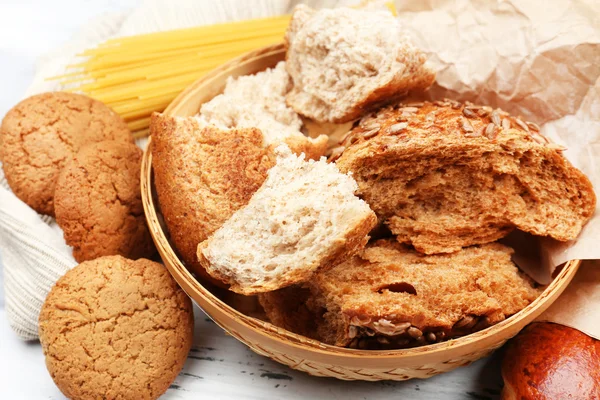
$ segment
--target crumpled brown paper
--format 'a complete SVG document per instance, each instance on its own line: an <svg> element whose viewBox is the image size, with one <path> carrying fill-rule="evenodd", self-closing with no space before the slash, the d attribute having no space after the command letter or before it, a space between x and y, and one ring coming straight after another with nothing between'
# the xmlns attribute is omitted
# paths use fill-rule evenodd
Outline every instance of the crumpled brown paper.
<svg viewBox="0 0 600 400"><path fill-rule="evenodd" d="M429 60L437 71L437 80L427 96L433 99L445 97L498 107L541 125L543 134L568 148L563 154L589 177L598 193L600 189L600 2L593 0L553 0L512 0L495 2L459 0L427 0L423 1L399 0L396 4L399 20L417 45L429 54ZM546 238L533 240L523 235L511 238L523 247L532 247L527 252L520 251L516 261L538 281L547 284L555 267L571 259L600 259L600 205L576 242L562 243ZM577 328L600 340L600 263L589 262L584 265L565 293L540 319L553 321ZM535 270L527 268L528 260L543 260L542 267Z"/></svg>

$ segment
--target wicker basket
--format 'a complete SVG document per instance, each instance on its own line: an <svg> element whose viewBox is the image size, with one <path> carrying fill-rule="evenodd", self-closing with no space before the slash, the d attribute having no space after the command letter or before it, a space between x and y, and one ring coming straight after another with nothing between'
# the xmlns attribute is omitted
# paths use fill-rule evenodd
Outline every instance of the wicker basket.
<svg viewBox="0 0 600 400"><path fill-rule="evenodd" d="M404 350L382 351L357 350L334 347L303 337L241 313L221 300L194 278L177 256L159 222L159 214L153 198L151 140L142 161L142 177L141 188L146 217L153 237L164 263L178 283L197 304L222 328L258 353L293 368L317 376L324 376L347 380L404 380L414 378L425 378L463 366L489 354L502 345L538 316L552 304L567 286L577 271L581 261L575 260L568 263L538 299L514 316L492 327L464 337L431 345ZM284 59L283 47L278 45L251 52L224 65L196 82L178 96L165 112L172 115L189 116L197 113L201 104L209 100L223 90L227 77L256 73L274 65Z"/></svg>

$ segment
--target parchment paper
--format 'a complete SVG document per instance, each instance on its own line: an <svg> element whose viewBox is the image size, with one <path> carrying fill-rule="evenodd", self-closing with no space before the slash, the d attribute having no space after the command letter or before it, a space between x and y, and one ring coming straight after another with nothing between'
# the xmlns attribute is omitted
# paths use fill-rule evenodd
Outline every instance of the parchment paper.
<svg viewBox="0 0 600 400"><path fill-rule="evenodd" d="M421 1L404 0L396 2L399 20L417 45L428 53L430 61L437 71L437 82L427 96L433 99L445 97L498 107L541 125L543 134L568 148L563 154L591 179L597 194L600 187L600 2L592 0L552 0L467 1L431 0ZM575 242L562 243L546 238L535 238L518 232L507 239L517 249L516 262L541 283L549 282L553 271L559 265L571 259L600 259L600 211L597 205L596 213ZM600 340L600 262L589 262L584 265L563 296L540 318L577 328Z"/></svg>

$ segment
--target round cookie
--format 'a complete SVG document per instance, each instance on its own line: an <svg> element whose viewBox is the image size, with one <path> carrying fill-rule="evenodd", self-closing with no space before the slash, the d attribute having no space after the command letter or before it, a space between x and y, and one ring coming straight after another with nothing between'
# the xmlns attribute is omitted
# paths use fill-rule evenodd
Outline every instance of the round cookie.
<svg viewBox="0 0 600 400"><path fill-rule="evenodd" d="M193 314L191 302L162 265L145 259L134 261L118 256L109 256L82 263L59 279L48 295L42 307L39 319L39 334L48 370L55 383L65 396L72 399L155 399L165 392L181 370L191 346L193 337Z"/></svg>
<svg viewBox="0 0 600 400"><path fill-rule="evenodd" d="M147 227L141 199L140 186L140 173L142 152L136 145L124 142L112 141L105 141L84 146L63 169L58 178L54 198L56 219L63 232L67 244L73 247L73 254L76 260L80 262L108 255L120 255L133 259L152 256L155 252L154 244Z"/></svg>
<svg viewBox="0 0 600 400"><path fill-rule="evenodd" d="M104 140L116 140L133 143L133 138L123 119L103 103L85 96L66 92L52 92L29 97L18 104L7 113L0 127L3 167L8 183L15 194L36 211L45 214L54 215L53 195L57 176L62 168L83 145Z"/></svg>

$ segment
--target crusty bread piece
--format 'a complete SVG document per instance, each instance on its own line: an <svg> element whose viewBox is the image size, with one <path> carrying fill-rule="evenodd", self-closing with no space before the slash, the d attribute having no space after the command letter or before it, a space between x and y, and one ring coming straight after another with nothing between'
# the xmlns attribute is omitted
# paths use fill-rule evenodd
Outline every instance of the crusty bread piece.
<svg viewBox="0 0 600 400"><path fill-rule="evenodd" d="M198 118L202 125L212 124L221 129L244 128L258 128L263 134L264 146L276 146L282 143L286 144L296 153L304 152L308 158L317 159L323 155L327 148L328 138L325 134L313 139L306 136L301 132L302 122L298 114L285 104L285 96L291 88L291 80L285 69L285 62L281 62L275 67L253 75L228 78L223 94L216 96L210 101L202 105Z"/></svg>
<svg viewBox="0 0 600 400"><path fill-rule="evenodd" d="M324 9L316 11L305 5L299 5L295 8L285 39L287 48L286 67L293 81L293 88L287 96L287 102L298 113L321 122L346 122L357 118L366 111L404 95L408 92L426 90L435 81L435 72L425 64L427 57L402 34L399 23L389 11L361 10L346 8Z"/></svg>
<svg viewBox="0 0 600 400"><path fill-rule="evenodd" d="M155 184L161 210L173 244L188 267L205 278L209 277L197 261L196 250L198 243L204 240L217 229L238 209L247 203L253 194L260 186L266 177L268 169L274 165L275 159L272 150L263 147L263 135L257 128L221 130L213 126L201 127L195 118L172 117L154 113L152 117L151 124L153 167Z"/></svg>
<svg viewBox="0 0 600 400"><path fill-rule="evenodd" d="M342 172L352 172L359 186L359 194L372 208L400 242L412 244L417 250L428 254L457 251L462 247L496 240L504 236L514 228L563 241L575 239L594 212L596 200L590 181L561 154L560 147L539 134L537 126L512 117L503 111L450 101L391 106L363 119L342 142L342 147L334 150L335 155L343 153L336 163Z"/></svg>
<svg viewBox="0 0 600 400"><path fill-rule="evenodd" d="M281 145L275 150L278 155L276 165L270 170L264 183L247 204L236 212L207 240L198 245L198 259L210 275L231 285L229 289L245 295L274 290L309 279L317 270L329 268L346 259L366 245L369 231L376 225L376 217L365 202L354 196L357 185L351 177L340 173L334 164L328 164L323 157L320 161L305 160L303 155L295 157L287 146Z"/></svg>
<svg viewBox="0 0 600 400"><path fill-rule="evenodd" d="M600 340L595 339L576 329L554 323L540 322L529 325L505 346L502 364L502 375L504 383L501 399L506 400L600 399Z"/></svg>
<svg viewBox="0 0 600 400"><path fill-rule="evenodd" d="M534 287L533 281L518 270L511 260L512 248L496 243L470 247L456 253L427 256L416 252L392 239L375 241L353 258L327 271L319 273L303 286L311 292L304 304L314 313L317 323L317 337L326 343L359 348L398 348L415 346L461 336L497 323L514 314L529 304L541 293L541 289ZM284 328L294 328L292 315L281 306L264 309L273 323L284 323ZM261 303L286 304L285 296L297 297L299 288L294 287L274 293L261 295ZM279 296L275 303L269 296ZM285 320L280 315L286 311Z"/></svg>

